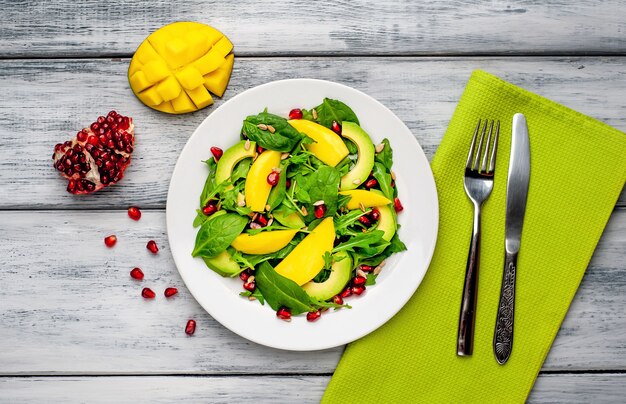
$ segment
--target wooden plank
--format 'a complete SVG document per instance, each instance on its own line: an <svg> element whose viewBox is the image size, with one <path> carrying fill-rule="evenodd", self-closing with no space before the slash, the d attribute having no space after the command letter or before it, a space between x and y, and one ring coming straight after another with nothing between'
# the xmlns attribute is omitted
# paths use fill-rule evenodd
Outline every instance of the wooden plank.
<svg viewBox="0 0 626 404"><path fill-rule="evenodd" d="M126 84L127 60L24 60L20 61L0 61L0 80L3 84L4 95L0 100L0 179L4 192L0 193L0 209L118 208L136 204L146 208L164 208L171 173L179 152L194 129L215 107L182 116L173 116L154 111L140 104ZM513 57L506 58L238 58L226 99L247 89L278 78L311 77L331 80L346 84L368 93L386 105L404 121L416 136L429 158L433 155L472 70L481 67L512 82L550 98L626 131L626 79L626 57L542 58ZM54 144L63 141L111 108L134 117L137 125L137 144L133 162L122 183L88 197L75 197L65 192L65 183L53 169L50 158ZM620 203L625 205L626 197L623 193Z"/></svg>
<svg viewBox="0 0 626 404"><path fill-rule="evenodd" d="M144 2L129 0L116 2L115 8L97 0L41 2L20 2L2 0L3 24L0 34L0 56L91 56L130 55L149 33L161 26L176 21L198 21L210 24L221 30L233 40L239 55L253 55L422 54L522 54L624 53L626 46L625 28L626 2L622 0L597 0L570 2L540 2L528 0L512 3L502 2L450 1L429 0L417 2L398 0L374 2L364 0L348 1L298 1L287 4L278 0L266 1L261 5L253 0L208 3L198 0L189 0L181 4L163 0Z"/></svg>
<svg viewBox="0 0 626 404"><path fill-rule="evenodd" d="M342 348L310 353L286 352L263 347L240 338L223 327L206 314L187 291L175 268L166 239L164 212L146 210L139 222L130 221L125 212L81 211L16 212L0 211L0 232L3 236L0 252L5 264L0 272L0 340L6 349L0 349L0 375L81 374L195 374L332 373L342 352ZM598 247L582 285L545 364L544 370L626 369L626 346L622 332L626 327L626 256L623 252L626 244L626 209L617 209ZM188 318L197 319L198 327L194 337L187 337L182 330ZM143 282L132 281L128 272L135 266L143 268L146 276ZM140 292L143 287L152 287L159 297L152 301L141 299ZM120 240L112 250L104 246L103 237L114 232ZM155 239L160 247L158 256L151 255L145 248L148 239ZM181 292L168 301L162 295L164 287L177 286Z"/></svg>
<svg viewBox="0 0 626 404"><path fill-rule="evenodd" d="M265 377L245 376L218 377L210 376L199 377L163 376L151 377L127 376L121 377L40 377L0 378L0 389L3 393L2 398L8 402L21 403L57 402L124 403L149 402L160 403L179 402L242 403L246 402L263 403L318 403L330 378L326 376L269 376ZM610 403L621 402L626 392L626 374L540 374L528 401L530 403Z"/></svg>

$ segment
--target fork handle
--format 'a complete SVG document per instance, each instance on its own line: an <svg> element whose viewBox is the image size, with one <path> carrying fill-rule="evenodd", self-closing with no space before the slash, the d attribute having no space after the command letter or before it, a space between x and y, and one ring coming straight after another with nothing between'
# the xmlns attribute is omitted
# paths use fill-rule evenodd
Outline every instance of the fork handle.
<svg viewBox="0 0 626 404"><path fill-rule="evenodd" d="M473 345L475 322L479 262L481 217L481 205L474 203L474 219L473 230L467 262L463 292L458 328L457 347L457 356L471 356L473 352Z"/></svg>
<svg viewBox="0 0 626 404"><path fill-rule="evenodd" d="M515 289L517 266L517 253L512 253L506 252L499 304L493 342L494 354L498 363L502 365L509 359L512 349L513 340L514 322Z"/></svg>

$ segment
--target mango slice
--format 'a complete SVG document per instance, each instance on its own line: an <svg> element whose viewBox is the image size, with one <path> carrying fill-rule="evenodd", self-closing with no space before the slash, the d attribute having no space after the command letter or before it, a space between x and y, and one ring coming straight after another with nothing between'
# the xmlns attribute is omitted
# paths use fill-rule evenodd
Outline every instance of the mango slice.
<svg viewBox="0 0 626 404"><path fill-rule="evenodd" d="M195 22L177 22L165 26L154 32L138 47L130 63L128 73L129 84L134 93L143 103L152 108L163 112L177 114L195 111L213 104L212 92L219 97L223 96L233 68L234 57L232 53L233 45L229 39L217 30L207 25Z"/></svg>
<svg viewBox="0 0 626 404"><path fill-rule="evenodd" d="M372 207L377 207L390 204L392 202L381 194L376 193L371 191L363 190L352 190L348 191L342 191L338 194L345 195L352 197L346 206L350 210L359 209L361 205L365 208Z"/></svg>
<svg viewBox="0 0 626 404"><path fill-rule="evenodd" d="M288 120L289 124L315 141L315 143L305 145L307 149L323 162L328 165L334 167L346 157L348 156L349 152L341 137L331 130L323 126L311 121L301 119L299 120Z"/></svg>
<svg viewBox="0 0 626 404"><path fill-rule="evenodd" d="M275 267L275 271L283 276L292 280L299 285L303 285L315 277L324 266L323 254L332 250L335 237L335 232L333 220L331 217L325 219L308 235Z"/></svg>
<svg viewBox="0 0 626 404"><path fill-rule="evenodd" d="M277 251L288 245L298 231L297 229L292 230L281 230L267 231L252 235L245 233L238 235L231 244L232 247L241 252L248 254L269 254Z"/></svg>
<svg viewBox="0 0 626 404"><path fill-rule="evenodd" d="M280 166L281 157L281 153L277 151L267 150L260 154L251 166L245 183L244 190L246 206L255 212L263 212L272 187L267 181L267 177L272 171Z"/></svg>

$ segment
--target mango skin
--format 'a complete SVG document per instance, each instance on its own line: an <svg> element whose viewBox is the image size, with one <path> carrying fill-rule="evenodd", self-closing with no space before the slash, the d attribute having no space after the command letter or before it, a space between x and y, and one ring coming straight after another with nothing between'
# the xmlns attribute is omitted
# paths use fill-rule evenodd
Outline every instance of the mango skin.
<svg viewBox="0 0 626 404"><path fill-rule="evenodd" d="M304 146L319 159L329 166L334 167L341 162L344 158L348 156L349 152L341 137L331 130L323 126L311 121L302 119L298 120L289 120L288 123L300 132L304 133L316 142L308 145Z"/></svg>
<svg viewBox="0 0 626 404"><path fill-rule="evenodd" d="M362 203L364 208L373 207L377 207L390 204L392 202L381 194L370 191L364 190L352 190L348 191L342 191L338 194L350 196L352 197L346 206L349 210L359 209Z"/></svg>
<svg viewBox="0 0 626 404"><path fill-rule="evenodd" d="M255 212L263 212L265 208L272 187L267 181L267 176L271 173L274 168L280 167L281 153L273 150L266 150L258 156L250 168L245 184L244 190L246 206Z"/></svg>
<svg viewBox="0 0 626 404"><path fill-rule="evenodd" d="M253 235L243 233L236 237L231 246L242 253L251 254L268 254L273 253L287 246L299 230L295 229L293 230L280 230L266 231Z"/></svg>
<svg viewBox="0 0 626 404"><path fill-rule="evenodd" d="M335 234L333 219L329 217L325 219L314 229L275 267L275 271L281 275L292 280L301 286L315 277L324 266L323 254L332 251Z"/></svg>

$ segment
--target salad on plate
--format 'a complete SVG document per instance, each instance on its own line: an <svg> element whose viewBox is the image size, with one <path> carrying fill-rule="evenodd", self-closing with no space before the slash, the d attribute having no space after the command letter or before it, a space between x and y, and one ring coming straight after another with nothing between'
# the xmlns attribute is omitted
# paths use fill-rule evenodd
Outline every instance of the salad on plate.
<svg viewBox="0 0 626 404"><path fill-rule="evenodd" d="M368 287L373 286L388 257L407 248L398 236L397 214L403 210L396 187L391 144L387 139L376 145L365 130L359 126L358 118L351 108L341 101L325 98L321 104L310 109L292 109L287 118L264 111L246 118L241 129L241 140L225 150L215 147L210 148L213 156L205 161L208 173L193 226L199 228L192 255L203 260L210 269L224 277L239 277L243 282L242 297L257 301L272 308L280 319L289 321L291 316L306 313L307 321L316 321L329 309L351 308L343 299L362 295Z"/></svg>

